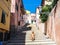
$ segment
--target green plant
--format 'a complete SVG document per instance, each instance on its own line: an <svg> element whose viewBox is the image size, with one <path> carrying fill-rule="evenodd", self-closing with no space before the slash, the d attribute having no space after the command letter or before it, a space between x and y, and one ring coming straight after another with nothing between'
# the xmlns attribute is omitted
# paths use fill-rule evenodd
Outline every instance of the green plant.
<svg viewBox="0 0 60 45"><path fill-rule="evenodd" d="M43 6L45 7L42 7L42 12L48 12L49 11L47 6Z"/></svg>
<svg viewBox="0 0 60 45"><path fill-rule="evenodd" d="M42 13L39 15L41 15L40 18L42 23L46 22L48 18L48 16L52 9L57 3L58 0L53 0L52 4L51 5L47 5L42 7Z"/></svg>
<svg viewBox="0 0 60 45"><path fill-rule="evenodd" d="M51 5L47 5L42 7L42 12L51 12L52 6Z"/></svg>
<svg viewBox="0 0 60 45"><path fill-rule="evenodd" d="M46 5L48 8L48 9L50 13L52 9L52 5Z"/></svg>
<svg viewBox="0 0 60 45"><path fill-rule="evenodd" d="M48 18L48 15L44 14L43 13L40 17L42 23L46 22Z"/></svg>
<svg viewBox="0 0 60 45"><path fill-rule="evenodd" d="M58 0L53 0L52 4L52 8L56 5Z"/></svg>
<svg viewBox="0 0 60 45"><path fill-rule="evenodd" d="M41 15L40 18L42 23L46 22L48 18L49 13L50 13L52 8L51 7L50 5L45 5L47 6L43 6L42 9L42 13L39 15Z"/></svg>

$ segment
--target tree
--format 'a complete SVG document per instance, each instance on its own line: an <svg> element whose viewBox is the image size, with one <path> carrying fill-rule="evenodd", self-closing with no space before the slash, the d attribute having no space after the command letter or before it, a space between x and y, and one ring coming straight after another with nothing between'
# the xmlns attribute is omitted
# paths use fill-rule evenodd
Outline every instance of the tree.
<svg viewBox="0 0 60 45"><path fill-rule="evenodd" d="M42 23L46 22L48 18L49 12L50 14L52 7L51 9L51 5L45 5L47 6L43 6L42 9L42 13L39 15L41 15L40 18Z"/></svg>
<svg viewBox="0 0 60 45"><path fill-rule="evenodd" d="M56 5L58 0L53 0L52 4L52 8Z"/></svg>

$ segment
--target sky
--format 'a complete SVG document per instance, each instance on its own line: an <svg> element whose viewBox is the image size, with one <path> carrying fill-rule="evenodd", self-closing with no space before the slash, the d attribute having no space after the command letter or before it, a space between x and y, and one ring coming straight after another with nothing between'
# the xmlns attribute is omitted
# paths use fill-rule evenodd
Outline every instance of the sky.
<svg viewBox="0 0 60 45"><path fill-rule="evenodd" d="M27 10L31 12L31 13L35 13L36 12L36 8L40 5L41 5L41 1L43 0L23 0L23 2L25 10Z"/></svg>

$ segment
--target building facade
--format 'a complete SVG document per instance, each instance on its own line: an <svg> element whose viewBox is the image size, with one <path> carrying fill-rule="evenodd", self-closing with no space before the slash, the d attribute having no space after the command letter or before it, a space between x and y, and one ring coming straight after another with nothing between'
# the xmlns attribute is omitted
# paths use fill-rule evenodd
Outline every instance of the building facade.
<svg viewBox="0 0 60 45"><path fill-rule="evenodd" d="M11 0L11 10L12 8L11 13L11 21L10 19L11 25L11 29L13 26L13 30L17 30L18 26L22 26L23 24L23 16L25 13L23 4L22 0Z"/></svg>
<svg viewBox="0 0 60 45"><path fill-rule="evenodd" d="M57 45L60 45L60 0L59 0L57 4L58 5L54 7L49 15L49 17L47 23L47 32L46 33L48 37L55 41Z"/></svg>
<svg viewBox="0 0 60 45"><path fill-rule="evenodd" d="M49 14L49 16L47 22L46 21L45 26L44 29L45 27L44 32L47 36L49 38L56 42L56 45L60 45L60 0L58 0L57 3ZM43 3L44 1L43 5L44 4L43 7L45 5L44 2L45 4L44 0ZM48 4L50 3L46 3L47 4ZM48 0L48 1L49 1L50 0ZM52 1L53 1L54 0L52 0Z"/></svg>
<svg viewBox="0 0 60 45"><path fill-rule="evenodd" d="M10 29L10 8L11 0L0 0L0 41L4 40L8 40L7 39L6 35L7 37L10 30L9 27ZM3 5L3 6L2 7L2 5Z"/></svg>
<svg viewBox="0 0 60 45"><path fill-rule="evenodd" d="M45 5L51 5L53 1L54 0L45 0Z"/></svg>
<svg viewBox="0 0 60 45"><path fill-rule="evenodd" d="M23 24L23 16L25 13L23 4L22 0L0 0L0 41L7 40L8 40L9 36L10 38L10 33L11 31L15 31L16 30L17 31L18 26L22 26ZM2 5L3 5L3 6L2 7Z"/></svg>
<svg viewBox="0 0 60 45"><path fill-rule="evenodd" d="M42 2L41 6L50 5L52 4L53 0L42 0Z"/></svg>

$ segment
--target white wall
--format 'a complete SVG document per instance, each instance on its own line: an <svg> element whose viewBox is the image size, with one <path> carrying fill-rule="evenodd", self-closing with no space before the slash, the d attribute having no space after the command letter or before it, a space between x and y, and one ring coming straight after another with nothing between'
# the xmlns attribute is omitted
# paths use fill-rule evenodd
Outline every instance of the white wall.
<svg viewBox="0 0 60 45"><path fill-rule="evenodd" d="M40 23L39 26L39 30L43 31L41 32L44 33L45 31L45 23Z"/></svg>

